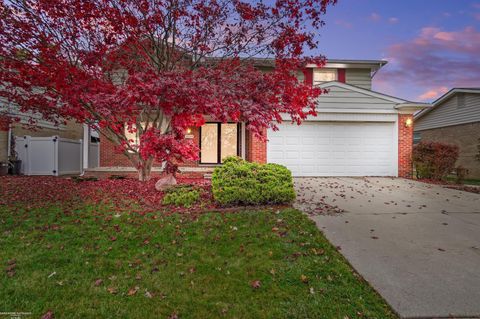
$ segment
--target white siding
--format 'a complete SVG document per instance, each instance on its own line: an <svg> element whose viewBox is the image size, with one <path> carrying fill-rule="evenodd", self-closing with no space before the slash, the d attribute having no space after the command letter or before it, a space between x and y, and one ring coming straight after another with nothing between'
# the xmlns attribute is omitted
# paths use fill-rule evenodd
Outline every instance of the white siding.
<svg viewBox="0 0 480 319"><path fill-rule="evenodd" d="M457 101L459 93L457 93L447 100L438 105L432 110L420 118L415 121L415 131L418 131L442 127L475 122L480 122L480 94L470 93L465 93L465 106L459 108Z"/></svg>
<svg viewBox="0 0 480 319"><path fill-rule="evenodd" d="M327 88L330 90L327 94L322 94L318 99L318 104L317 104L319 111L323 108L346 109L372 109L379 110L383 109L388 110L393 110L396 103L376 97L374 97L358 92L335 86Z"/></svg>
<svg viewBox="0 0 480 319"><path fill-rule="evenodd" d="M372 86L371 71L370 69L346 69L346 83L366 89L370 90Z"/></svg>

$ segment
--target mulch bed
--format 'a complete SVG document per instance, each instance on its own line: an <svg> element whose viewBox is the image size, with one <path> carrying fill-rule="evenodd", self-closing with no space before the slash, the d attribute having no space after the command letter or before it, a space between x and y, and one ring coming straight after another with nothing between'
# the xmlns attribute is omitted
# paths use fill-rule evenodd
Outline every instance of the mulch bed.
<svg viewBox="0 0 480 319"><path fill-rule="evenodd" d="M121 211L129 211L144 212L168 209L169 212L204 210L217 208L212 197L210 181L203 179L177 179L178 184L192 184L201 189L201 199L198 204L188 209L179 207L162 206L162 199L165 193L155 190L155 179L147 182L141 182L133 178L94 180L80 180L73 178L61 178L50 176L1 176L0 181L0 205L15 206L20 205L25 208L35 208L55 204L60 205L71 205L83 202L91 204L109 204Z"/></svg>

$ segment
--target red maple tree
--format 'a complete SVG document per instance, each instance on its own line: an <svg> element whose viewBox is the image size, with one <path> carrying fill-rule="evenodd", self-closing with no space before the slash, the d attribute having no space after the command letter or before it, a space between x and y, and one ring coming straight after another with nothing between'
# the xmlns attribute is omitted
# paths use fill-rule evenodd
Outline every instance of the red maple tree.
<svg viewBox="0 0 480 319"><path fill-rule="evenodd" d="M306 56L305 51L317 48L316 32L323 24L321 17L335 0L279 0L275 1L203 0L3 0L0 5L0 96L18 106L18 111L41 114L44 119L57 123L70 119L87 124L99 130L104 137L113 142L138 170L140 180L148 180L153 162L164 163L167 172L176 172L178 164L185 160L195 160L198 156L198 147L184 139L186 128L203 125L206 117L218 121L241 121L247 123L247 128L259 136L266 128L275 128L275 123L280 122L282 113L289 114L293 121L300 123L307 115L315 113L314 100L322 92L297 80L296 74L308 63L324 64L323 56ZM263 72L254 66L259 57L275 57L275 68L270 72ZM128 132L138 134L139 142L130 141Z"/></svg>

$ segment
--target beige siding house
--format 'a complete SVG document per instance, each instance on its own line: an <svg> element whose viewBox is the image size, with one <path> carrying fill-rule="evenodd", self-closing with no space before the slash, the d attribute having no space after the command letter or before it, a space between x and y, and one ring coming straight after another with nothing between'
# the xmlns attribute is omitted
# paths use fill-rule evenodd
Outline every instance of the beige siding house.
<svg viewBox="0 0 480 319"><path fill-rule="evenodd" d="M415 141L436 141L458 145L460 149L460 155L456 165L464 167L469 170L468 178L480 178L480 162L477 158L479 151L478 146L480 142L480 88L454 88L434 102L433 108L425 110L415 116L415 123L414 127Z"/></svg>
<svg viewBox="0 0 480 319"><path fill-rule="evenodd" d="M15 115L21 120L17 123L11 124L10 127L0 129L0 162L7 162L10 154L10 150L12 138L28 136L33 137L49 137L56 136L67 139L78 140L82 139L84 134L84 129L83 125L73 121L69 121L62 125L57 126L52 123L43 120L38 116L31 116L33 115L15 113L15 109L9 104L2 100L0 102L0 115L3 114ZM31 127L27 125L30 118L35 118L36 122L35 126Z"/></svg>

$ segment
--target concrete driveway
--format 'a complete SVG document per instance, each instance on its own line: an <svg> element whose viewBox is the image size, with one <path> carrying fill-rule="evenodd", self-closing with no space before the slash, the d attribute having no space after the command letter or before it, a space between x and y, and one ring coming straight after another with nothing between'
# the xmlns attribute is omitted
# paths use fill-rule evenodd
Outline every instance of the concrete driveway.
<svg viewBox="0 0 480 319"><path fill-rule="evenodd" d="M311 216L318 226L354 267L385 299L402 318L439 318L443 317L480 318L480 195L402 179L382 178L296 178L295 182L298 198L297 206L302 209L314 206L323 207L323 203L339 207L346 212Z"/></svg>

